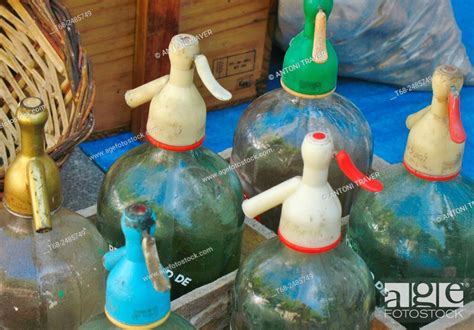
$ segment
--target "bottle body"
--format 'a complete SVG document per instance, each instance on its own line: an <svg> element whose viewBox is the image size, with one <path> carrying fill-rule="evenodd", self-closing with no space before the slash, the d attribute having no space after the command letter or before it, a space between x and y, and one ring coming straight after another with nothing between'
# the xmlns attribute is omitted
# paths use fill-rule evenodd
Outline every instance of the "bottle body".
<svg viewBox="0 0 474 330"><path fill-rule="evenodd" d="M125 207L139 201L149 201L157 217L157 227L155 235L162 265L166 268L172 285L172 299L212 281L237 268L240 260L240 248L244 218L240 206L243 199L243 195L237 176L231 171L220 176L219 171L224 170L228 165L222 158L203 147L184 152L174 152L154 147L147 143L132 150L119 159L108 172L99 194L98 211L98 228L108 243L117 247L123 245L123 235L120 228L120 216Z"/></svg>
<svg viewBox="0 0 474 330"><path fill-rule="evenodd" d="M195 328L186 320L180 316L172 312L171 311L169 318L161 325L152 329L173 330L191 330ZM117 330L121 329L112 323L108 320L105 314L100 314L92 319L88 322L83 325L78 329L82 330Z"/></svg>
<svg viewBox="0 0 474 330"><path fill-rule="evenodd" d="M53 227L51 231L40 233L34 232L31 218L17 217L3 208L0 211L0 289L0 329L43 329L78 328L81 323L100 313L103 307L106 271L102 268L102 257L107 247L94 225L86 219L62 207L52 215Z"/></svg>
<svg viewBox="0 0 474 330"><path fill-rule="evenodd" d="M398 164L381 171L380 177L385 185L384 191L376 194L367 194L361 191L351 213L349 229L349 240L354 249L367 263L377 282L384 284L393 282L414 283L421 281L432 283L451 282L461 283L464 287L464 304L474 300L474 258L471 252L474 247L474 211L472 203L474 199L474 183L460 176L448 181L430 181L421 179L407 172L402 164ZM383 305L384 298L381 292L377 292L378 305ZM433 320L427 320L426 324Z"/></svg>
<svg viewBox="0 0 474 330"><path fill-rule="evenodd" d="M373 145L370 127L360 111L356 106L343 97L335 93L319 99L304 99L291 95L282 89L278 89L261 96L251 104L242 117L235 134L231 163L237 165L236 170L242 183L245 193L249 196L254 196L290 178L302 174L303 164L300 148L302 141L308 132L317 131L325 131L330 133L333 139L336 150L345 149L352 157L356 166L362 171L367 173L371 165L373 154L372 149ZM332 160L329 171L329 182L341 201L344 217L348 215L354 194L357 190L357 186L349 181L339 170L336 162ZM262 215L262 222L268 227L276 231L279 221L280 209L274 209Z"/></svg>
<svg viewBox="0 0 474 330"><path fill-rule="evenodd" d="M347 246L343 244L327 252L318 254L308 254L294 251L282 244L277 237L258 248L240 267L234 289L233 313L231 323L234 329L369 329L374 306L374 290L371 276L364 262Z"/></svg>

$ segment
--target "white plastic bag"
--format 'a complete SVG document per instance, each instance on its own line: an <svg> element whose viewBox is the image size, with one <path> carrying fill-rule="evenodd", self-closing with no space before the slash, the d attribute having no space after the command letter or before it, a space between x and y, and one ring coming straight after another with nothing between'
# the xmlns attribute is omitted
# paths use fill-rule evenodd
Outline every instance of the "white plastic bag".
<svg viewBox="0 0 474 330"><path fill-rule="evenodd" d="M341 76L352 77L401 86L408 86L420 81L431 82L430 75L439 64L452 64L460 68L465 74L465 84L474 85L474 72L461 39L461 34L454 18L454 14L449 0L335 0L333 9L328 22L328 35L338 53L339 63L339 72ZM275 38L282 48L286 49L291 38L302 30L304 23L303 0L279 0L278 27ZM419 90L426 90L432 88L430 83L417 84Z"/></svg>

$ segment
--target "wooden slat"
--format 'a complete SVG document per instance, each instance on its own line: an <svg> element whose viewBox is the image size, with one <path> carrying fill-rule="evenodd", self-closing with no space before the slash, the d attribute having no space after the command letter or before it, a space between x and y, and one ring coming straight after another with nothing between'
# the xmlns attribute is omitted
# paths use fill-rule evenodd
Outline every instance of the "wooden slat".
<svg viewBox="0 0 474 330"><path fill-rule="evenodd" d="M257 90L257 94L260 95L266 92L266 87L270 66L272 50L273 42L273 38L277 23L278 5L278 0L270 0L269 9L267 29L265 43L263 60L260 77L257 79L256 86Z"/></svg>
<svg viewBox="0 0 474 330"><path fill-rule="evenodd" d="M371 330L400 330L407 329L399 323L394 319L385 313L384 312L381 308L377 307L376 308L374 312L371 326Z"/></svg>
<svg viewBox="0 0 474 330"><path fill-rule="evenodd" d="M154 54L166 48L173 36L178 33L180 2L179 0L137 0L137 11L134 70L133 85L138 86L155 79L169 72L169 61L155 58ZM146 130L146 122L148 115L148 103L134 110L132 117L132 130L135 134Z"/></svg>
<svg viewBox="0 0 474 330"><path fill-rule="evenodd" d="M208 110L225 106L255 97L257 93L256 82L262 75L263 60L267 35L267 25L270 0L255 1L251 0L180 0L169 1L159 10L150 11L148 1L142 0L139 8L143 8L139 16L144 22L137 22L137 37L149 47L146 51L143 46L136 48L135 68L141 71L146 60L153 61L146 66L146 73L138 72L135 81L135 86L154 79L169 72L169 59L166 55L156 59L154 55L166 48L172 35L178 33L186 33L197 35L206 31L211 31L211 35L200 40L200 47L212 66L214 60L224 63L231 56L248 52L254 52L253 63L251 70L241 69L243 72L218 78L219 82L233 93L233 100L226 103L216 100L204 87L196 74L195 82L206 103ZM145 130L148 108L148 104L132 114L132 128L135 133ZM152 28L146 21L154 20L155 24ZM162 41L161 45L155 40L156 36L160 36ZM162 17L161 21L156 20L157 12ZM164 32L168 33L163 37ZM163 31L164 26L167 30Z"/></svg>
<svg viewBox="0 0 474 330"><path fill-rule="evenodd" d="M131 89L133 85L133 68L135 33L136 0L109 0L105 1L89 0L62 0L72 17L91 10L92 15L76 23L76 28L81 32L81 43L86 50L92 61L97 90L94 106L94 113L96 120L96 131L110 130L129 126L131 119L130 109L126 106L123 96L126 90Z"/></svg>
<svg viewBox="0 0 474 330"><path fill-rule="evenodd" d="M266 80L261 78L267 76L271 46L271 36L267 25L270 1L274 4L276 0L112 0L105 1L91 0L63 0L72 17L91 10L92 15L76 23L76 27L81 33L81 42L91 56L97 88L96 102L94 106L96 117L96 131L112 131L132 124L132 130L136 133L145 129L149 104L143 106L130 113L123 100L123 92L149 81L169 72L169 59L166 55L158 59L154 57L155 53L166 49L172 36L179 33L199 34L210 29L213 35L201 40L201 49L211 63L216 59L223 58L244 52L255 51L254 70L219 79L223 86L233 92L233 99L227 103L216 100L204 87L197 76L195 81L206 102L208 109L219 108L254 98L257 94L257 81L261 92L264 88ZM105 91L113 81L120 93Z"/></svg>
<svg viewBox="0 0 474 330"><path fill-rule="evenodd" d="M433 322L421 328L421 330L437 330L441 329L452 330L470 330L474 329L474 302L471 302L462 307L448 315Z"/></svg>
<svg viewBox="0 0 474 330"><path fill-rule="evenodd" d="M89 50L89 54L97 54L96 47L102 43L106 43L110 42L110 35L115 35L119 37L125 37L133 41L135 33L135 17L122 21L118 24L114 24L97 27L93 29L89 26L86 28L82 29L81 40L83 44L88 46ZM133 54L133 47L130 47L130 49ZM84 24L88 24L85 21Z"/></svg>

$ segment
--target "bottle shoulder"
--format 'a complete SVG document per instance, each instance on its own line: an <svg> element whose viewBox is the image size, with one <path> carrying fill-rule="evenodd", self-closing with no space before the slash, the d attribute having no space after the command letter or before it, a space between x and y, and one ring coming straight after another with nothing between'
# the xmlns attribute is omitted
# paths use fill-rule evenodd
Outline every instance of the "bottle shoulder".
<svg viewBox="0 0 474 330"><path fill-rule="evenodd" d="M10 213L3 207L0 211L0 250L8 252L0 255L0 268L4 267L9 268L11 277L19 276L24 272L24 276L30 275L34 278L37 270L47 265L52 273L55 268L59 274L67 271L63 269L67 263L78 266L84 263L89 263L86 268L90 266L97 266L101 269L101 260L106 248L106 243L94 225L87 219L72 211L61 208L52 215L52 230L41 233L34 232L31 218L23 218ZM79 249L82 255L80 259L74 257ZM23 260L19 264L17 260ZM73 272L69 268L67 272Z"/></svg>
<svg viewBox="0 0 474 330"><path fill-rule="evenodd" d="M99 194L99 201L103 195L109 196L113 190L121 189L134 194L140 194L140 191L158 191L157 187L164 187L175 186L184 193L188 192L193 193L204 194L208 193L221 195L223 191L232 191L232 194L243 195L239 180L236 174L225 160L217 154L203 146L194 150L185 152L174 152L154 147L147 143L131 151L116 162L106 175Z"/></svg>
<svg viewBox="0 0 474 330"><path fill-rule="evenodd" d="M424 213L429 214L444 213L450 209L464 205L469 205L474 199L474 184L471 180L460 175L453 179L448 181L432 181L419 178L408 172L402 164L395 164L372 174L384 184L384 190L378 193L371 193L361 190L354 205L355 214L359 214L363 209L372 211L377 208L392 209L397 213L402 213L414 215ZM400 212L402 207L408 212Z"/></svg>
<svg viewBox="0 0 474 330"><path fill-rule="evenodd" d="M474 244L474 194L473 185L471 181L460 176L450 181L430 181L418 178L406 171L401 163L382 172L378 178L384 185L384 190L378 193L371 193L360 191L352 208L349 224L349 236L357 250L374 249L378 251L392 251L397 254L404 250L407 255L403 258L415 258L419 255L428 260L426 253L442 258L447 257L446 249L450 249L453 255L465 250L461 244Z"/></svg>
<svg viewBox="0 0 474 330"><path fill-rule="evenodd" d="M348 273L357 272L368 275L368 268L360 257L349 247L345 244L341 243L335 248L327 252L311 254L295 251L281 243L278 237L270 240L262 245L244 260L239 271L240 277L245 276L253 276L257 274L263 277L279 278L282 282L297 275L306 275L317 282L324 283L324 279L332 282L338 278L346 277Z"/></svg>
<svg viewBox="0 0 474 330"><path fill-rule="evenodd" d="M293 117L297 118L304 117L326 117L333 120L340 119L354 120L367 123L360 109L351 101L345 97L335 92L325 97L321 98L309 99L298 97L288 93L281 88L269 92L259 97L251 103L245 111L240 121L251 120L256 118L261 119L267 117L286 117L284 118Z"/></svg>
<svg viewBox="0 0 474 330"><path fill-rule="evenodd" d="M90 237L100 240L101 237L96 228L90 220L73 211L63 207L61 207L52 213L52 230L40 233L35 233L32 223L33 219L30 217L24 217L13 214L3 207L0 207L0 232L7 236L16 237L23 239L29 236L31 240L42 241L50 241L55 239L64 238L66 239L68 235L74 238L81 237Z"/></svg>
<svg viewBox="0 0 474 330"><path fill-rule="evenodd" d="M269 155L274 158L280 155L290 159L294 158L287 153L299 155L301 143L308 132L323 130L331 133L335 144L338 149L345 149L353 154L357 153L356 159L361 159L363 163L368 163L372 156L373 141L370 126L360 110L351 102L336 93L323 99L308 100L295 97L282 90L270 92L262 96L251 104L240 119L234 138L234 148L232 154L233 160L242 160L253 155L258 156L261 151L272 149L275 153ZM287 148L296 149L287 152Z"/></svg>
<svg viewBox="0 0 474 330"><path fill-rule="evenodd" d="M145 143L129 151L117 160L108 172L107 176L120 173L132 174L137 171L149 171L155 173L161 171L171 172L171 170L185 172L192 169L197 170L213 172L225 168L229 165L222 157L205 147L201 146L193 150L182 152L176 152L155 147L149 143Z"/></svg>

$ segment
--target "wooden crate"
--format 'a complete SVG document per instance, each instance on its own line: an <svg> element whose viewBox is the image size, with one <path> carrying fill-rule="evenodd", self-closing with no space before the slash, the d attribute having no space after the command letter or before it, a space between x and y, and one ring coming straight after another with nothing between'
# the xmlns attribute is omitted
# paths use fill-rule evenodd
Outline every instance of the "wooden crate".
<svg viewBox="0 0 474 330"><path fill-rule="evenodd" d="M231 310L231 293L237 272L237 270L220 278L213 282L198 288L172 301L171 306L172 310L190 321L197 329L212 330L229 329ZM241 261L251 254L258 246L267 240L276 237L275 233L253 219L245 218L241 255ZM422 330L438 330L442 329L455 330L469 330L474 329L474 301L457 310L463 315L463 319L454 319L447 317L441 318L422 328ZM374 313L370 330L401 330L406 328L389 316L384 313L382 309L377 307ZM374 155L373 166L373 171L380 171L390 164ZM94 221L96 213L96 205L77 212ZM218 154L225 159L229 160L232 148L229 148Z"/></svg>
<svg viewBox="0 0 474 330"><path fill-rule="evenodd" d="M213 282L198 288L172 301L171 306L172 310L185 318L189 321L198 329L212 330L223 329L228 329L230 321L231 307L231 293L237 272L237 270L220 278ZM249 255L261 244L267 240L276 236L273 232L255 220L246 218L245 222L241 254L241 260L243 260ZM382 330L391 329L395 330L406 329L393 319L385 314L380 309L376 309L372 323L372 330ZM78 213L94 221L96 212L96 205L79 211ZM459 328L461 330L465 328Z"/></svg>
<svg viewBox="0 0 474 330"><path fill-rule="evenodd" d="M89 10L93 15L76 23L76 27L81 33L82 44L86 49L92 59L97 88L97 94L94 110L97 123L95 132L112 131L132 127L135 133L145 128L148 104L132 112L125 104L123 96L125 91L149 81L169 72L169 57L164 53L172 36L178 33L188 33L199 36L202 52L207 56L213 71L220 83L233 93L233 99L225 103L217 100L209 94L196 75L196 83L204 98L209 109L215 109L254 98L257 94L257 90L263 91L267 76L271 49L271 38L276 16L276 0L110 0L106 1L86 0L62 0L73 17Z"/></svg>
<svg viewBox="0 0 474 330"><path fill-rule="evenodd" d="M212 330L223 329L228 329L230 323L231 307L231 293L237 272L236 270L210 283L198 288L176 299L171 302L171 309L188 320L198 329ZM273 232L255 220L246 218L245 222L241 253L241 261L251 254L258 246L267 240L277 236ZM372 325L372 330L385 330L390 329L397 330L406 329L393 319L385 314L379 308L375 310ZM96 205L87 208L77 212L95 222Z"/></svg>

